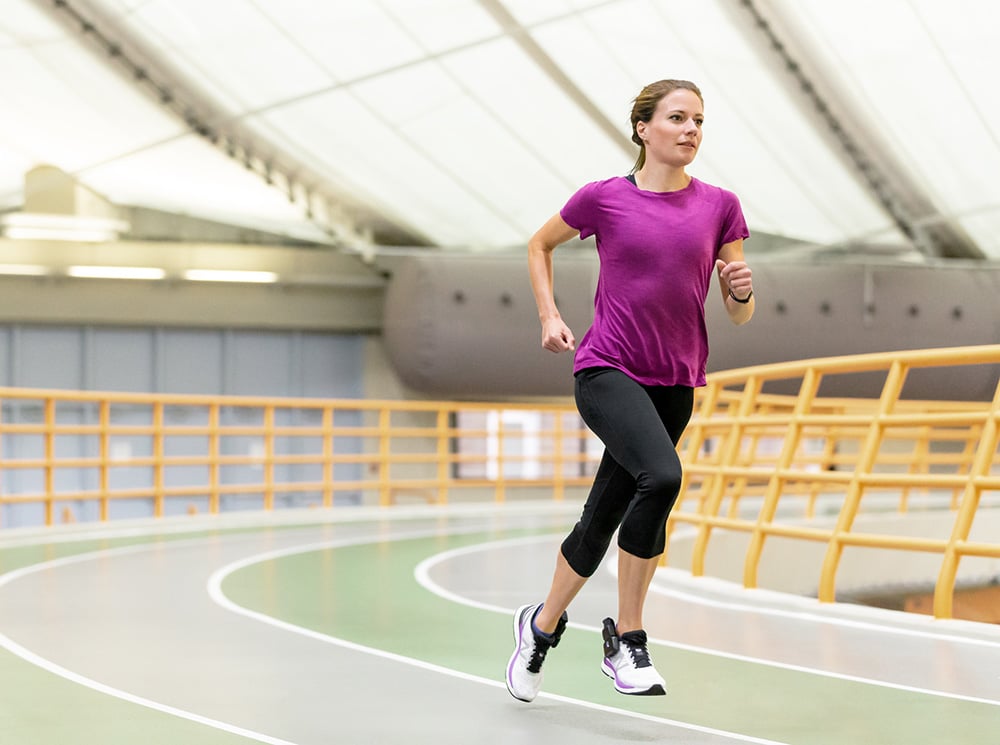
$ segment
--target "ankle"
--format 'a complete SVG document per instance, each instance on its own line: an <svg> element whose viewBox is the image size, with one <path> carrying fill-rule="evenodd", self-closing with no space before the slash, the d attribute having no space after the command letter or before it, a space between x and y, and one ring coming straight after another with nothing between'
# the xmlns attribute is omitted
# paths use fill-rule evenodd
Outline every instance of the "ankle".
<svg viewBox="0 0 1000 745"><path fill-rule="evenodd" d="M533 628L547 636L552 636L557 629L562 613L552 615L549 611L543 603L532 622Z"/></svg>
<svg viewBox="0 0 1000 745"><path fill-rule="evenodd" d="M617 632L619 636L632 631L639 631L643 630L641 619L630 619L628 618L623 620L619 620L616 625Z"/></svg>

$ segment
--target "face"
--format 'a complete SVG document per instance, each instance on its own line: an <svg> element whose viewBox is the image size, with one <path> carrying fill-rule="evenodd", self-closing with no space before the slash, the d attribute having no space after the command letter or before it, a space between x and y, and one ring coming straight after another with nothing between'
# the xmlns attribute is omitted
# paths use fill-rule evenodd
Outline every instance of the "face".
<svg viewBox="0 0 1000 745"><path fill-rule="evenodd" d="M682 167L691 163L696 155L701 142L704 115L701 100L694 92L686 89L677 89L662 98L659 102L653 116L649 122L637 122L636 131L645 142L647 163L654 160L675 167Z"/></svg>

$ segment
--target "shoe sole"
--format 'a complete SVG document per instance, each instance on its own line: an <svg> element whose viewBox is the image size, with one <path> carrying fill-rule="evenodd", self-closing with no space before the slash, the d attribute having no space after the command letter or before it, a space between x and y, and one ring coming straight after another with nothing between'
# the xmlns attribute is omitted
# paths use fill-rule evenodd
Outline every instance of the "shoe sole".
<svg viewBox="0 0 1000 745"><path fill-rule="evenodd" d="M616 676L606 668L602 661L601 668L602 673L613 681L615 689L620 693L625 695L642 696L648 696L665 695L666 691L663 685L657 684L645 689L632 688L626 689L620 687Z"/></svg>
<svg viewBox="0 0 1000 745"><path fill-rule="evenodd" d="M527 703L531 702L534 698L523 698L515 694L511 684L510 673L512 666L519 655L521 648L521 640L520 625L522 617L531 604L520 606L513 616L513 625L512 625L515 648L506 668L505 673L505 681L507 689L510 694L514 699Z"/></svg>

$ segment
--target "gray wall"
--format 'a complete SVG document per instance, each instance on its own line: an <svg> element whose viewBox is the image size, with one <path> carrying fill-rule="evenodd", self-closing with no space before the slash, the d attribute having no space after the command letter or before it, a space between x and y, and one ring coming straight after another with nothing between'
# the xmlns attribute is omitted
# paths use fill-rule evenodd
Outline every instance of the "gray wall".
<svg viewBox="0 0 1000 745"><path fill-rule="evenodd" d="M291 396L296 397L359 398L365 395L364 371L366 338L360 335L219 329L148 328L0 325L0 385L11 387L194 394ZM0 507L0 525L11 527L41 523L44 513L40 503ZM0 444L2 458L36 458L44 456L41 437L5 437ZM0 486L6 494L42 491L41 472L5 470ZM57 470L57 491L92 490L98 486L95 470ZM7 423L40 422L42 414L38 403L4 400L0 414ZM93 438L65 436L58 438L58 454L64 457L96 457ZM150 500L115 500L112 505L115 517L139 517L153 514ZM67 423L96 423L96 407L60 406L59 421ZM116 489L148 484L149 473L116 468ZM173 485L204 482L204 475L195 467L170 469ZM79 501L70 504L78 521L97 518L98 504ZM260 507L256 500L230 497L223 508ZM128 443L137 454L148 455L148 438L137 437ZM249 480L239 467L230 467L222 479L236 482ZM359 451L361 443L337 442L339 452ZM168 510L183 511L191 500L167 504ZM149 424L146 412L136 412L136 423ZM208 500L194 500L198 509L206 509ZM357 474L338 471L341 478L357 478ZM227 447L237 448L248 444L231 441ZM117 414L120 423L129 413Z"/></svg>
<svg viewBox="0 0 1000 745"><path fill-rule="evenodd" d="M355 398L363 395L363 335L252 330L4 325L0 327L0 385L11 387L234 395L275 395Z"/></svg>

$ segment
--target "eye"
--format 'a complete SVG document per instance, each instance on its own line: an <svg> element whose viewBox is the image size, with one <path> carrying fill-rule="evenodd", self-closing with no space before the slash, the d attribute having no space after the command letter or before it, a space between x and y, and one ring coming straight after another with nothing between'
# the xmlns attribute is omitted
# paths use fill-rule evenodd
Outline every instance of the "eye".
<svg viewBox="0 0 1000 745"><path fill-rule="evenodd" d="M698 127L702 127L704 122L704 120L696 117L695 122Z"/></svg>
<svg viewBox="0 0 1000 745"><path fill-rule="evenodd" d="M679 114L671 114L668 118L674 121L681 121L682 119L681 115Z"/></svg>

